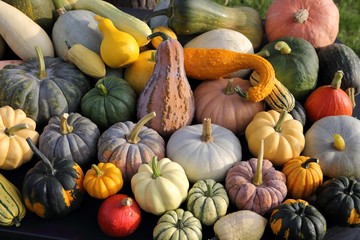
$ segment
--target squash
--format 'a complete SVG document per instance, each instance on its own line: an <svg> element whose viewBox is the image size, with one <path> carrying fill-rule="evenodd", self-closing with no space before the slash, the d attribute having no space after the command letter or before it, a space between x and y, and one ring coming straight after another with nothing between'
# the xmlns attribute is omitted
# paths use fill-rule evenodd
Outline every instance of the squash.
<svg viewBox="0 0 360 240"><path fill-rule="evenodd" d="M274 69L276 79L280 81L294 96L296 100L303 102L306 98L317 86L317 82L319 66L319 60L315 48L307 41L301 38L288 37L280 38L266 44L259 52L268 51L270 55L265 58L269 61Z"/></svg>
<svg viewBox="0 0 360 240"><path fill-rule="evenodd" d="M274 209L271 213L269 221L270 227L274 235L279 239L307 239L320 240L324 239L327 229L327 224L326 220L320 211L315 207L304 200L300 199L295 200L290 198L286 200L280 205Z"/></svg>
<svg viewBox="0 0 360 240"><path fill-rule="evenodd" d="M204 118L211 118L212 122L228 129L237 135L243 134L247 125L248 125L256 113L265 110L265 106L264 102L251 102L238 96L234 90L233 86L239 86L246 92L251 86L248 80L236 77L234 78L221 78L213 80L201 82L194 90L195 107L195 119L198 123L202 122Z"/></svg>
<svg viewBox="0 0 360 240"><path fill-rule="evenodd" d="M41 218L48 219L59 218L67 215L81 205L83 199L84 191L82 182L83 182L84 175L81 167L72 160L64 158L62 159L49 159L43 155L41 151L37 148L30 138L25 139L36 156L41 160L26 172L22 187L22 194L26 208Z"/></svg>
<svg viewBox="0 0 360 240"><path fill-rule="evenodd" d="M79 111L81 98L90 88L90 81L76 66L70 63L64 62L61 58L43 57L41 50L37 47L38 58L29 60L20 65L7 65L0 73L0 106L8 105L15 109L19 108L23 110L27 116L33 119L40 128L44 127L52 116L59 115L65 112L75 112Z"/></svg>
<svg viewBox="0 0 360 240"><path fill-rule="evenodd" d="M104 131L112 125L118 122L123 121L133 120L135 117L137 98L136 94L134 91L124 79L114 76L107 76L98 80L93 88L91 89L82 97L80 105L82 115L90 119L98 126L101 131Z"/></svg>
<svg viewBox="0 0 360 240"><path fill-rule="evenodd" d="M242 148L239 140L234 133L227 129L216 124L212 124L210 118L205 118L202 124L195 124L183 127L174 132L169 139L166 146L166 155L175 162L179 163L184 169L188 179L191 183L195 183L197 181L207 179L212 179L218 182L223 181L228 170L233 166L235 162L241 161L242 155Z"/></svg>
<svg viewBox="0 0 360 240"><path fill-rule="evenodd" d="M246 161L241 161L237 163L227 171L225 179L225 188L232 203L240 210L251 210L263 216L281 203L287 195L286 176L282 172L275 169L270 161L266 159L263 159L264 151L264 140L261 140L259 153L258 154L258 158L252 158Z"/></svg>
<svg viewBox="0 0 360 240"><path fill-rule="evenodd" d="M188 193L187 202L186 206L187 210L194 214L195 217L200 220L201 224L206 226L210 226L214 224L217 220L226 215L229 204L229 199L226 191L223 185L219 183L212 179L198 180L191 188Z"/></svg>
<svg viewBox="0 0 360 240"><path fill-rule="evenodd" d="M149 36L149 39L159 36L163 36L163 42L159 44L157 50L154 69L152 74L145 86L138 99L137 108L137 115L138 119L155 110L157 116L148 122L147 126L157 131L162 137L167 138L178 129L184 126L191 124L194 117L195 108L195 104L192 90L185 72L184 65L184 59L183 48L178 40L167 38L166 35L160 32L155 32Z"/></svg>
<svg viewBox="0 0 360 240"><path fill-rule="evenodd" d="M248 125L245 131L245 138L246 138L250 153L256 157L259 152L261 139L264 139L265 146L264 153L264 158L268 159L276 166L282 166L290 159L299 156L303 150L305 145L305 138L302 124L298 121L293 119L291 115L284 111L280 113L274 110L269 110L267 111L262 111L256 114L253 119ZM310 154L309 156L314 156Z"/></svg>
<svg viewBox="0 0 360 240"><path fill-rule="evenodd" d="M25 217L26 213L26 208L23 201L21 194L18 188L3 175L0 172L0 207L2 211L0 215L0 226L14 226L19 227L23 218Z"/></svg>
<svg viewBox="0 0 360 240"><path fill-rule="evenodd" d="M360 185L358 181L351 177L340 176L340 177L329 179L324 182L319 188L317 192L316 199L316 204L318 205L319 209L325 216L329 223L337 224L343 226L351 226L355 227L360 225L360 205L358 200L360 196Z"/></svg>
<svg viewBox="0 0 360 240"><path fill-rule="evenodd" d="M253 211L247 210L239 210L228 214L216 221L213 228L215 235L215 239L224 240L244 239L249 240L257 240L261 239L264 234L268 221L266 218L257 213Z"/></svg>
<svg viewBox="0 0 360 240"><path fill-rule="evenodd" d="M299 121L303 126L304 127L306 126L307 120L306 112L303 106L300 102L295 100L295 105L292 111L289 112L289 113L294 119Z"/></svg>
<svg viewBox="0 0 360 240"><path fill-rule="evenodd" d="M225 28L219 28L210 30L203 33L194 37L187 42L184 46L184 48L220 48L242 53L248 53L253 54L254 50L253 46L250 40L243 34L237 31L231 29ZM237 77L246 78L250 73L252 69L242 69L230 74L226 76L227 78L232 77Z"/></svg>
<svg viewBox="0 0 360 240"><path fill-rule="evenodd" d="M91 168L86 171L83 181L84 190L92 197L99 199L105 199L117 193L122 189L123 185L123 181L122 174L119 168L117 168L115 164L109 162L105 163L100 162L100 163L91 165Z"/></svg>
<svg viewBox="0 0 360 240"><path fill-rule="evenodd" d="M60 115L51 117L47 124L40 135L39 140L39 150L48 158L60 159L64 158L74 160L80 167L84 168L88 166L96 159L97 153L97 143L100 136L100 130L94 122L78 113L64 113Z"/></svg>
<svg viewBox="0 0 360 240"><path fill-rule="evenodd" d="M323 174L321 168L319 164L319 159L313 158L306 156L298 156L287 161L284 165L281 171L285 174L286 178L286 184L288 191L288 196L295 199L308 199L315 194L318 188L323 182Z"/></svg>
<svg viewBox="0 0 360 240"><path fill-rule="evenodd" d="M353 103L349 96L345 91L340 88L341 82L344 74L342 70L338 70L335 74L332 81L331 85L324 85L317 88L306 98L304 105L306 112L307 117L310 122L314 122L322 118L327 116L338 115L345 115L352 116L353 110Z"/></svg>
<svg viewBox="0 0 360 240"><path fill-rule="evenodd" d="M25 60L38 56L34 48L37 46L42 50L44 56L54 57L55 53L54 48L52 41L44 29L40 27L40 26L24 13L15 7L3 1L0 1L0 34L11 49L20 59Z"/></svg>
<svg viewBox="0 0 360 240"><path fill-rule="evenodd" d="M186 211L180 208L168 211L161 216L153 230L153 240L169 240L173 239L190 240L201 240L203 236L202 235L202 227L201 223L190 211Z"/></svg>
<svg viewBox="0 0 360 240"><path fill-rule="evenodd" d="M23 110L19 109L14 109L9 106L0 107L0 134L1 138L0 143L0 169L9 170L13 170L18 168L25 163L30 161L33 157L33 153L26 142L26 138L30 138L35 144L38 142L39 134L36 130L36 122L32 119L28 117Z"/></svg>
<svg viewBox="0 0 360 240"><path fill-rule="evenodd" d="M324 47L334 42L338 34L340 18L339 10L333 0L311 1L276 0L275 0L270 5L266 12L265 21L265 29L266 35L269 41L273 41L276 39L289 36L290 37L302 38L311 43L315 48Z"/></svg>
<svg viewBox="0 0 360 240"><path fill-rule="evenodd" d="M219 28L228 28L243 33L252 43L254 49L260 46L263 39L264 31L260 15L258 11L249 7L238 7L234 8L225 6L209 0L199 0L195 1L189 0L175 0L170 2L168 8L155 11L147 15L143 21L147 21L154 17L164 15L169 16L168 25L178 35L184 35L199 34L211 30Z"/></svg>
<svg viewBox="0 0 360 240"><path fill-rule="evenodd" d="M360 180L360 172L357 170L360 163L359 154L359 148L360 140L358 137L358 129L360 129L360 120L351 116L344 115L342 116L329 116L321 119L312 124L305 134L305 140L306 144L302 154L307 156L311 156L319 159L320 166L325 176L332 178L343 176L352 176Z"/></svg>
<svg viewBox="0 0 360 240"><path fill-rule="evenodd" d="M161 215L168 211L175 210L186 200L189 187L189 183L184 170L181 165L167 158L163 158L158 160L157 156L153 156L150 162L141 164L136 174L131 179L131 189L135 197L136 202L137 202L142 210L157 215Z"/></svg>
<svg viewBox="0 0 360 240"><path fill-rule="evenodd" d="M131 178L137 173L141 164L150 162L153 156L156 156L161 159L165 157L165 140L154 130L145 126L144 125L156 115L155 112L151 112L136 123L129 121L115 123L102 133L98 141L98 160L101 162L109 162L113 163L121 170L123 178L125 182L130 182Z"/></svg>

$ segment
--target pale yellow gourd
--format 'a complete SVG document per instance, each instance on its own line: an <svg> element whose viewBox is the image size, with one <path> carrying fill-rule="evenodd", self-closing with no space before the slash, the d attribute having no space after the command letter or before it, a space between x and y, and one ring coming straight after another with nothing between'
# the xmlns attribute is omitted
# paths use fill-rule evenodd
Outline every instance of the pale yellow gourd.
<svg viewBox="0 0 360 240"><path fill-rule="evenodd" d="M140 51L139 46L135 38L131 35L125 32L118 30L110 19L95 15L95 18L98 22L98 27L103 36L100 47L100 55L106 65L112 68L118 68L126 66L134 62L138 59Z"/></svg>

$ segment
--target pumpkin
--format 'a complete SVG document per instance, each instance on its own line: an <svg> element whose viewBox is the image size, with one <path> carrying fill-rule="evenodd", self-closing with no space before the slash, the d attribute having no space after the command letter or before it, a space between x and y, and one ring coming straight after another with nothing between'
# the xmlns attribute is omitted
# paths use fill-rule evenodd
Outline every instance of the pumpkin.
<svg viewBox="0 0 360 240"><path fill-rule="evenodd" d="M196 124L183 127L172 134L166 145L166 154L173 161L179 163L184 169L188 179L192 184L199 180L210 179L220 182L224 180L227 171L232 167L234 163L240 161L242 157L242 148L239 140L234 133L227 129L216 124L212 124L210 118L206 118L202 124Z"/></svg>
<svg viewBox="0 0 360 240"><path fill-rule="evenodd" d="M295 105L292 111L289 112L292 117L296 120L297 120L304 126L305 126L307 122L306 123L307 118L306 111L303 106L299 101L295 101Z"/></svg>
<svg viewBox="0 0 360 240"><path fill-rule="evenodd" d="M262 215L264 215L280 204L283 201L287 194L286 177L282 172L275 169L270 161L266 159L263 159L264 143L262 139L261 144L260 151L257 158L252 158L246 161L237 162L234 166L227 171L225 181L225 187L231 202L240 210L250 210Z"/></svg>
<svg viewBox="0 0 360 240"><path fill-rule="evenodd" d="M9 170L17 169L19 167L23 164L31 160L33 156L33 153L26 142L26 138L30 138L36 144L39 138L39 134L36 130L36 124L34 120L28 117L23 110L19 109L14 109L9 106L0 107L0 134L1 138L0 143L0 169Z"/></svg>
<svg viewBox="0 0 360 240"><path fill-rule="evenodd" d="M234 90L233 86L239 86L246 92L251 86L248 80L246 80L239 78L220 78L214 80L201 82L194 90L195 107L195 118L198 123L201 123L204 118L211 118L212 122L228 129L237 135L243 134L247 125L248 125L256 113L265 110L265 106L264 102L260 102L254 103L238 96Z"/></svg>
<svg viewBox="0 0 360 240"><path fill-rule="evenodd" d="M39 48L37 48L38 58L30 60L18 65L7 65L0 73L0 106L8 105L15 109L19 108L23 110L27 116L33 119L40 128L44 127L52 116L60 115L65 112L78 112L80 109L80 102L82 97L90 88L90 84L89 80L75 65L65 62L61 58L43 57Z"/></svg>
<svg viewBox="0 0 360 240"><path fill-rule="evenodd" d="M137 116L139 119L152 111L156 111L156 117L147 123L147 126L157 131L162 137L167 138L178 129L184 126L191 124L194 117L195 107L194 99L192 90L187 78L184 67L184 59L183 48L179 41L174 39L168 39L161 31L150 34L149 39L159 36L163 36L163 41L158 45L153 73L145 86L138 99L137 112Z"/></svg>
<svg viewBox="0 0 360 240"><path fill-rule="evenodd" d="M268 159L276 166L282 166L291 158L299 156L303 150L305 145L305 139L302 124L298 121L293 119L291 115L284 111L280 113L274 110L269 110L267 111L262 111L256 114L253 119L248 125L245 131L245 137L251 154L257 157L258 151L259 153L261 139L264 139L265 148L264 149L264 158ZM313 156L312 154L307 156Z"/></svg>
<svg viewBox="0 0 360 240"><path fill-rule="evenodd" d="M317 82L319 66L319 60L315 48L307 41L301 38L289 37L283 37L270 42L263 47L259 52L268 51L270 55L265 59L270 62L275 71L275 77L292 93L296 100L303 102L306 98L317 86Z"/></svg>
<svg viewBox="0 0 360 240"><path fill-rule="evenodd" d="M101 131L105 130L115 123L123 121L133 120L135 117L137 98L136 93L124 79L111 75L113 76L107 76L98 80L93 88L91 89L82 97L80 106L82 115L90 119L98 126Z"/></svg>
<svg viewBox="0 0 360 240"><path fill-rule="evenodd" d="M287 161L283 166L282 171L286 177L286 184L288 191L288 196L295 199L307 199L315 194L317 189L323 182L323 174L321 168L319 164L319 159L313 158L306 156L298 156Z"/></svg>
<svg viewBox="0 0 360 240"><path fill-rule="evenodd" d="M267 37L269 41L273 41L276 39L288 36L293 37L302 38L308 41L316 48L323 47L333 43L337 36L339 29L339 20L340 22L339 10L333 0L309 1L275 0L273 0L266 12L265 31Z"/></svg>
<svg viewBox="0 0 360 240"><path fill-rule="evenodd" d="M326 233L327 228L327 224L326 220L322 214L317 208L310 204L306 201L301 199L287 199L280 205L274 209L271 213L269 221L270 226L273 233L278 239L305 239L322 240Z"/></svg>
<svg viewBox="0 0 360 240"><path fill-rule="evenodd" d="M360 196L360 185L358 181L351 177L340 176L340 177L329 179L322 184L319 188L317 192L316 199L316 203L320 210L325 216L328 221L332 223L338 224L344 226L360 226L360 205L358 200Z"/></svg>
<svg viewBox="0 0 360 240"><path fill-rule="evenodd" d="M52 117L44 128L39 138L39 150L48 158L60 159L64 158L73 160L82 167L86 167L93 162L97 155L97 143L100 136L100 132L96 124L87 118L78 113L64 113L60 115Z"/></svg>
<svg viewBox="0 0 360 240"><path fill-rule="evenodd" d="M201 223L190 211L186 211L180 208L168 211L161 216L153 230L153 240L168 240L172 239L191 240L202 240L202 227Z"/></svg>
<svg viewBox="0 0 360 240"><path fill-rule="evenodd" d="M167 158L157 159L157 156L153 156L152 160L148 163L141 164L137 172L131 179L131 189L137 202L142 210L157 215L161 215L168 211L177 209L186 199L189 188L189 183L184 170L179 164Z"/></svg>
<svg viewBox="0 0 360 240"><path fill-rule="evenodd" d="M319 159L319 163L324 175L328 177L334 178L342 176L353 176L357 179L360 179L360 172L357 170L360 163L359 154L359 148L360 140L358 137L358 129L360 129L360 120L351 116L343 115L341 116L329 116L321 119L312 124L305 134L305 140L306 144L302 154L306 156L311 156Z"/></svg>
<svg viewBox="0 0 360 240"><path fill-rule="evenodd" d="M187 210L193 213L196 218L198 218L203 225L210 226L214 224L218 219L226 215L229 204L229 199L226 191L223 185L219 183L212 179L198 180L191 188L188 193L186 206Z"/></svg>
<svg viewBox="0 0 360 240"><path fill-rule="evenodd" d="M101 162L109 162L113 163L121 170L124 181L129 182L136 172L137 173L138 169L141 164L150 162L153 156L157 156L159 158L165 158L165 140L154 130L145 126L144 125L152 118L156 116L155 112L152 112L146 115L136 123L130 121L120 122L116 123L103 132L98 141L98 160Z"/></svg>
<svg viewBox="0 0 360 240"><path fill-rule="evenodd" d="M37 148L30 138L25 139L34 153L40 160L33 167L26 172L22 187L22 194L26 207L38 216L47 219L64 217L81 205L84 193L83 184L82 184L84 176L82 169L77 163L70 159L49 159L43 155L41 151Z"/></svg>

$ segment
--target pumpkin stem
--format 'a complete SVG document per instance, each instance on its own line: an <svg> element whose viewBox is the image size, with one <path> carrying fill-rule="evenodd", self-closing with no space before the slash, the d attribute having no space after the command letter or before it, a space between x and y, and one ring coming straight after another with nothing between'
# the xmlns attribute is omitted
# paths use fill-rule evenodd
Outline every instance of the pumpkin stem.
<svg viewBox="0 0 360 240"><path fill-rule="evenodd" d="M225 89L224 90L224 94L229 95L233 95L234 93L234 91L232 87L233 79L234 78L230 78L229 80L228 78L228 83Z"/></svg>
<svg viewBox="0 0 360 240"><path fill-rule="evenodd" d="M257 165L255 175L252 181L253 184L257 186L259 186L263 183L262 178L263 173L262 172L263 163L264 147L264 139L261 139L260 144L260 150L258 154L257 161Z"/></svg>
<svg viewBox="0 0 360 240"><path fill-rule="evenodd" d="M105 84L99 83L101 84L97 84L96 87L100 94L100 95L104 95L103 96L108 94L108 91L104 85Z"/></svg>
<svg viewBox="0 0 360 240"><path fill-rule="evenodd" d="M279 52L282 54L290 54L292 50L288 44L284 41L278 41L274 46L275 50L281 51Z"/></svg>
<svg viewBox="0 0 360 240"><path fill-rule="evenodd" d="M342 70L338 70L335 74L333 79L331 83L331 87L336 90L338 90L340 88L342 79L344 74Z"/></svg>
<svg viewBox="0 0 360 240"><path fill-rule="evenodd" d="M20 123L22 124L18 124L13 126L9 128L5 128L4 132L7 136L11 136L15 134L17 132L21 130L29 128L27 127L29 126L25 123Z"/></svg>
<svg viewBox="0 0 360 240"><path fill-rule="evenodd" d="M309 13L307 9L301 9L295 13L293 17L294 21L297 23L303 24L306 20L307 22L308 16L309 18Z"/></svg>
<svg viewBox="0 0 360 240"><path fill-rule="evenodd" d="M146 123L156 116L156 112L154 111L150 113L141 118L138 122L134 127L128 136L127 134L126 137L127 142L134 144L137 144L141 139L138 135L140 131Z"/></svg>
<svg viewBox="0 0 360 240"><path fill-rule="evenodd" d="M280 116L274 128L276 132L280 132L282 131L282 127L286 116L287 112L288 111L284 110L280 113Z"/></svg>
<svg viewBox="0 0 360 240"><path fill-rule="evenodd" d="M349 97L352 103L354 109L356 107L355 94L355 88L351 87L349 89L348 87L345 91L346 93Z"/></svg>
<svg viewBox="0 0 360 240"><path fill-rule="evenodd" d="M35 46L35 48L37 55L39 63L39 71L37 75L40 80L46 78L48 75L46 71L45 64L45 62L43 54L40 47L39 46Z"/></svg>
<svg viewBox="0 0 360 240"><path fill-rule="evenodd" d="M333 146L336 150L341 151L345 149L345 141L341 136L340 134L334 134L333 137Z"/></svg>
<svg viewBox="0 0 360 240"><path fill-rule="evenodd" d="M67 119L68 121L69 114L67 113L63 113L65 114L62 114L60 121L60 133L64 135L68 134L73 132L73 126L69 125Z"/></svg>
<svg viewBox="0 0 360 240"><path fill-rule="evenodd" d="M26 140L29 145L30 148L34 153L44 164L47 170L47 172L51 174L51 175L55 175L56 170L54 168L52 164L48 158L37 148L29 136L28 138L27 136Z"/></svg>
<svg viewBox="0 0 360 240"><path fill-rule="evenodd" d="M151 34L146 38L149 40L154 39L152 38L158 37L158 36L162 38L162 41L165 41L171 39L171 37L165 33L163 32L155 32Z"/></svg>
<svg viewBox="0 0 360 240"><path fill-rule="evenodd" d="M213 140L212 131L211 118L205 118L203 122L202 134L201 139L204 142L212 142Z"/></svg>
<svg viewBox="0 0 360 240"><path fill-rule="evenodd" d="M127 197L122 200L122 205L125 206L131 206L133 204L133 200L129 197Z"/></svg>
<svg viewBox="0 0 360 240"><path fill-rule="evenodd" d="M155 179L156 178L160 176L161 176L161 174L158 168L157 164L158 160L157 161L157 156L153 156L151 161L151 165L153 173L152 177Z"/></svg>
<svg viewBox="0 0 360 240"><path fill-rule="evenodd" d="M316 162L314 163L319 163L319 159L315 158L308 158L306 161L301 164L301 167L307 169L310 167L310 163Z"/></svg>
<svg viewBox="0 0 360 240"><path fill-rule="evenodd" d="M96 176L99 177L103 175L104 173L96 164L92 164L91 167L96 173Z"/></svg>
<svg viewBox="0 0 360 240"><path fill-rule="evenodd" d="M234 87L234 90L239 96L247 99L248 97L248 96L247 92L244 92L239 85L238 85Z"/></svg>

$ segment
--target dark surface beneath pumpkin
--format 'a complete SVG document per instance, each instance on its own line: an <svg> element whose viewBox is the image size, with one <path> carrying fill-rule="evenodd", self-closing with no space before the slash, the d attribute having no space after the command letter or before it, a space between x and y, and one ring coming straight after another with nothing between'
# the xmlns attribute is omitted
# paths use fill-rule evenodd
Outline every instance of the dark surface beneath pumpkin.
<svg viewBox="0 0 360 240"><path fill-rule="evenodd" d="M97 222L97 212L102 200L92 198L86 194L80 207L65 217L57 219L43 219L28 210L25 217L21 222L21 226L17 227L13 226L9 227L0 227L0 239L5 240L38 239L36 240L47 239L115 239L106 236L100 229ZM152 239L152 231L156 224L159 217L149 213L142 211L142 219L139 227L134 233L126 237L120 239ZM360 239L360 228L345 227L331 225L328 229L324 239L331 240L355 240ZM34 164L37 160L35 159L15 170L1 172L6 177L20 189L21 189L23 179L26 173ZM150 11L127 8L120 8L124 11L141 19ZM215 236L212 227L207 227L203 226L203 239L209 239ZM240 136L240 140L243 148L243 159L250 158L249 152L246 148L247 144L244 138ZM262 239L277 239L272 233L268 225ZM127 194L131 197L134 197L131 191L129 183L126 183L120 193ZM360 107L354 109L353 116L360 117ZM229 213L237 210L230 204L228 211ZM360 103L360 96L358 95L355 100ZM184 204L179 207L186 209ZM180 41L188 41L185 39L180 39Z"/></svg>

